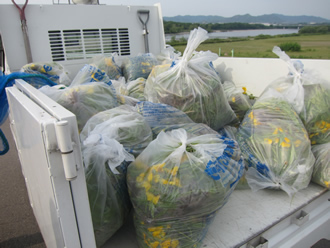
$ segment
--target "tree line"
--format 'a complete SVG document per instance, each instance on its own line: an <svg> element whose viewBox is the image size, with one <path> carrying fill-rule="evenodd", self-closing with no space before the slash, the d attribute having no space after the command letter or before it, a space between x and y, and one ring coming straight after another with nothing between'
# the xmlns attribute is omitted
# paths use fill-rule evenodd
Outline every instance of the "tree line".
<svg viewBox="0 0 330 248"><path fill-rule="evenodd" d="M208 31L209 32L213 32L219 30L223 31L230 30L238 30L259 29L264 29L287 28L298 28L298 24L296 25L268 25L260 24L238 23L239 22L231 23L185 23L169 21L164 21L164 30L166 34L173 34L185 32L189 32L194 29L200 27ZM325 24L323 25L304 25L306 26L299 25L300 29L299 30L299 34L310 33L330 33L330 25Z"/></svg>
<svg viewBox="0 0 330 248"><path fill-rule="evenodd" d="M302 27L299 31L299 34L323 34L330 33L330 25L319 25L315 26L306 26Z"/></svg>
<svg viewBox="0 0 330 248"><path fill-rule="evenodd" d="M164 21L164 31L168 34L173 33L189 32L194 29L200 27L210 32L218 30L237 30L258 29L269 29L278 28L278 26L270 25L257 24L241 23L236 22L234 23L201 23L203 24L197 23L185 23L169 21ZM281 28L283 27L282 25Z"/></svg>

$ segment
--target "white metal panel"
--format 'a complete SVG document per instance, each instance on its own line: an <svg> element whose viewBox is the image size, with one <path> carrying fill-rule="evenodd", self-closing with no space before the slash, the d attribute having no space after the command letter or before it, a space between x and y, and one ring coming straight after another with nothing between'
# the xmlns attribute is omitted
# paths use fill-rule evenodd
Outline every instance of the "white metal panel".
<svg viewBox="0 0 330 248"><path fill-rule="evenodd" d="M267 239L270 247L279 247L283 248L290 247L295 248L310 247L322 238L330 239L330 190L324 194L305 206L293 215L289 216L279 224L277 228L272 228L261 235L266 239Z"/></svg>
<svg viewBox="0 0 330 248"><path fill-rule="evenodd" d="M219 248L240 247L246 247L247 243L253 239L259 236L266 238L271 238L274 232L269 236L262 234L271 228L275 228L280 225L286 218L294 214L302 208L314 201L324 194L328 195L321 200L327 204L326 210L330 212L330 205L327 198L330 194L330 192L319 186L311 183L308 188L300 191L291 199L285 192L273 190L262 190L254 193L250 190L235 190L227 203L219 212L215 220L211 225L205 239L204 243L205 247ZM280 236L280 240L283 242L291 239L293 237L289 236ZM315 243L320 239L310 239ZM319 218L323 219L328 217L320 215ZM269 243L268 247L276 247ZM301 248L310 246L303 245Z"/></svg>
<svg viewBox="0 0 330 248"><path fill-rule="evenodd" d="M281 77L285 77L289 72L287 64L282 59L254 58L228 58L220 57L213 62L215 68L220 74L222 81L228 80L234 82L239 87L245 86L254 96L259 96L266 87L268 85L275 80ZM301 59L302 62L307 73L311 73L323 79L330 81L330 60L323 60Z"/></svg>
<svg viewBox="0 0 330 248"><path fill-rule="evenodd" d="M254 193L250 190L234 190L227 203L217 214L213 222L210 226L201 247L208 248L215 248L254 247L249 245L251 241L256 240L254 244L258 244L258 238L263 237L268 241L268 248L282 247L283 248L291 247L308 248L322 238L329 238L330 233L330 229L326 228L330 225L330 203L328 200L330 196L330 191L315 184L311 183L309 187L298 192L292 200L284 191L270 190L264 190ZM136 236L132 218L102 247L105 248L120 247L131 248L137 248ZM292 219L298 215L302 209L311 214L310 221L301 226L292 223Z"/></svg>
<svg viewBox="0 0 330 248"><path fill-rule="evenodd" d="M77 30L81 30L107 29L111 28L118 29L127 28L129 35L130 55L133 56L145 52L143 29L142 24L138 17L137 10L150 10L150 17L147 26L149 32L148 36L150 52L157 55L161 50L165 48L165 40L160 3L153 6L136 6L114 5L36 5L28 4L25 11L32 54L33 62L47 62L52 61L52 56L50 46L49 31ZM0 31L3 41L7 60L11 71L17 71L24 65L28 63L25 54L24 43L18 11L14 5L0 5ZM89 59L83 59L59 61L62 64L71 72L74 77L77 72Z"/></svg>
<svg viewBox="0 0 330 248"><path fill-rule="evenodd" d="M84 173L81 158L79 138L75 116L31 86L21 80L16 80L16 86L7 88L7 92L10 108L10 118L22 168L28 190L30 201L39 226L45 241L47 247L95 247L95 243ZM57 148L57 144L55 128L56 122L66 120L70 123L75 158L78 169L78 175L77 179L71 182L65 179L61 153ZM48 105L42 109L42 105ZM40 107L39 102L42 102Z"/></svg>

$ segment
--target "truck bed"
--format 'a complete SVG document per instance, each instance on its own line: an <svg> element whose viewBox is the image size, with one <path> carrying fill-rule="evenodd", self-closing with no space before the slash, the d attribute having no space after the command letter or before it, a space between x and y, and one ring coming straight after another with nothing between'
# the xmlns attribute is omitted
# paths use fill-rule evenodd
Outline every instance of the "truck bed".
<svg viewBox="0 0 330 248"><path fill-rule="evenodd" d="M263 244L263 247L310 247L323 237L330 237L330 191L315 184L311 183L308 188L300 191L291 200L285 192L273 190L262 190L257 192L253 192L249 189L235 190L224 207L220 209L215 219L211 225L201 247L214 248L245 247L256 247ZM135 233L132 218L103 246L103 248L114 247L137 248Z"/></svg>
<svg viewBox="0 0 330 248"><path fill-rule="evenodd" d="M309 241L304 240L304 245L300 244L295 247L309 247L322 238L308 233L317 225L319 235L324 234L330 236L330 200L330 191L329 191L311 182L308 188L298 192L291 202L283 191L265 190L254 193L249 190L235 190L227 203L219 212L211 226L202 247L222 248L237 247L247 247L247 243L251 241L259 242L261 235L270 242L267 247L289 247L288 243L272 246L280 238L286 237L286 241L289 242L287 236L302 235L298 225L294 224L296 216L300 217L301 211L309 214L302 224L303 234ZM9 141L11 148L10 152L5 156L0 157L1 171L0 176L2 185L0 208L7 211L1 211L0 218L1 234L0 245L18 247L22 243L40 248L46 247L41 235L30 205L21 171L16 148L9 129L9 119L1 127ZM102 248L122 247L129 248L138 248L132 218L130 218L124 225ZM328 246L313 246L324 248Z"/></svg>

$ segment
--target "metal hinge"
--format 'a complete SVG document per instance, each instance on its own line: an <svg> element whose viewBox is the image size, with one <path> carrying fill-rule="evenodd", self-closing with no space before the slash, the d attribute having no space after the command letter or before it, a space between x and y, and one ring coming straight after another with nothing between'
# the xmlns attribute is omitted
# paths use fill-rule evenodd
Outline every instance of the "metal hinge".
<svg viewBox="0 0 330 248"><path fill-rule="evenodd" d="M77 167L73 150L73 143L71 139L70 130L68 121L60 121L55 123L56 136L57 140L58 147L61 153L63 163L64 171L65 176L68 181L74 180L77 176Z"/></svg>

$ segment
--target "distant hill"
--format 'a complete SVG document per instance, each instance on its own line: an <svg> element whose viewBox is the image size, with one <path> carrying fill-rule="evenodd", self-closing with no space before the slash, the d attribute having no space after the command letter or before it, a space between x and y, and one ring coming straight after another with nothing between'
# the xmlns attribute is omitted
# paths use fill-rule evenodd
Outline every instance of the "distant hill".
<svg viewBox="0 0 330 248"><path fill-rule="evenodd" d="M181 16L182 15L171 17L163 17L163 21L168 21L188 23L230 23L234 22L249 23L259 23L280 24L296 24L303 23L301 24L318 23L316 24L325 23L330 23L330 20L323 18L319 17L302 15L303 16L289 16L278 14L271 14L256 16L251 16L249 13L244 15L236 15L232 17L212 16L201 16L203 15L193 16L189 15Z"/></svg>

